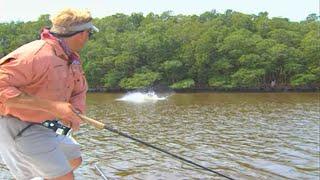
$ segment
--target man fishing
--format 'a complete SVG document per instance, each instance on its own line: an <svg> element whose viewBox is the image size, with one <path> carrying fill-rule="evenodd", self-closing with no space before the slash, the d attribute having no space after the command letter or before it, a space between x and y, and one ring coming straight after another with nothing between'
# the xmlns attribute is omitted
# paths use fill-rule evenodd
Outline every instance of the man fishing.
<svg viewBox="0 0 320 180"><path fill-rule="evenodd" d="M84 10L72 9L64 9L51 19L52 25L51 29L43 29L41 35L41 39L31 42L20 47L7 55L0 60L0 154L11 173L16 179L31 179L34 177L41 177L47 179L67 180L74 179L73 171L82 163L79 144L73 139L67 135L70 128L76 131L79 129L81 121L77 113L84 113L87 84L81 65L79 53L89 39L92 33L99 30L92 23L92 18L90 12Z"/></svg>

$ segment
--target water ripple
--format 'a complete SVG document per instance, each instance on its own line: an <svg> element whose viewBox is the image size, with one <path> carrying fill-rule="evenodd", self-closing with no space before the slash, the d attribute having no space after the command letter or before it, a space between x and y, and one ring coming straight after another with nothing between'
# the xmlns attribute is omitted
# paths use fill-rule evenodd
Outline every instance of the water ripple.
<svg viewBox="0 0 320 180"><path fill-rule="evenodd" d="M202 94L174 94L164 101L140 104L129 103L115 100L120 98L122 94L90 94L88 98L88 116L102 121L109 125L133 136L191 160L197 163L237 179L319 179L319 162L319 110L316 93L303 93L299 94L291 93L204 93ZM76 171L77 179L97 179L101 176L93 166L96 162L110 179L221 179L217 175L206 172L142 145L107 131L98 131L85 124L76 136L77 140L82 144L84 160L83 165ZM8 173L0 173L0 178L7 177ZM0 166L1 171L6 167Z"/></svg>

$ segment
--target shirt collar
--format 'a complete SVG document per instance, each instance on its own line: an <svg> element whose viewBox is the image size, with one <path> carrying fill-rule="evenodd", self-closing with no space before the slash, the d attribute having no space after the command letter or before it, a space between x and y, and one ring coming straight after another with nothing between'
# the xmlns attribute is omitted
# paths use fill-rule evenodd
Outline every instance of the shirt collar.
<svg viewBox="0 0 320 180"><path fill-rule="evenodd" d="M69 60L68 56L67 55L63 49L60 45L61 44L57 41L49 39L42 39L45 41L53 47L55 52L57 56L67 61Z"/></svg>
<svg viewBox="0 0 320 180"><path fill-rule="evenodd" d="M81 64L80 59L80 57L78 53L75 53L70 50L65 41L54 36L50 33L49 29L44 28L42 31L41 35L41 39L45 41L51 45L54 49L56 53L57 56L67 61L71 64Z"/></svg>

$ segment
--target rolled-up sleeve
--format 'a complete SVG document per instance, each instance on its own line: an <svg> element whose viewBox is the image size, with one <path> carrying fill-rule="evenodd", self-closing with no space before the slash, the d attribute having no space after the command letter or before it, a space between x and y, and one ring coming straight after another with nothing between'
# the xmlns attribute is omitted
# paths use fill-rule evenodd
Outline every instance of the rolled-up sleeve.
<svg viewBox="0 0 320 180"><path fill-rule="evenodd" d="M0 66L0 103L4 103L9 99L18 96L22 93L18 88L26 85L31 82L32 76L32 63L29 62L24 60L16 59L12 57L6 57L5 59L1 59Z"/></svg>

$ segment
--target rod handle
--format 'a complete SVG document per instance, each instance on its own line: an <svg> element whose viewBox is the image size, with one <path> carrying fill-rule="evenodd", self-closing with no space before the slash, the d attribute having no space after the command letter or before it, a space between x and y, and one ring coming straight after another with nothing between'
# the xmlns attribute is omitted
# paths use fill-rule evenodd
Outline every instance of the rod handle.
<svg viewBox="0 0 320 180"><path fill-rule="evenodd" d="M90 124L99 129L104 129L105 125L105 124L94 119L93 119L81 114L78 114L79 117L84 121L89 124Z"/></svg>

